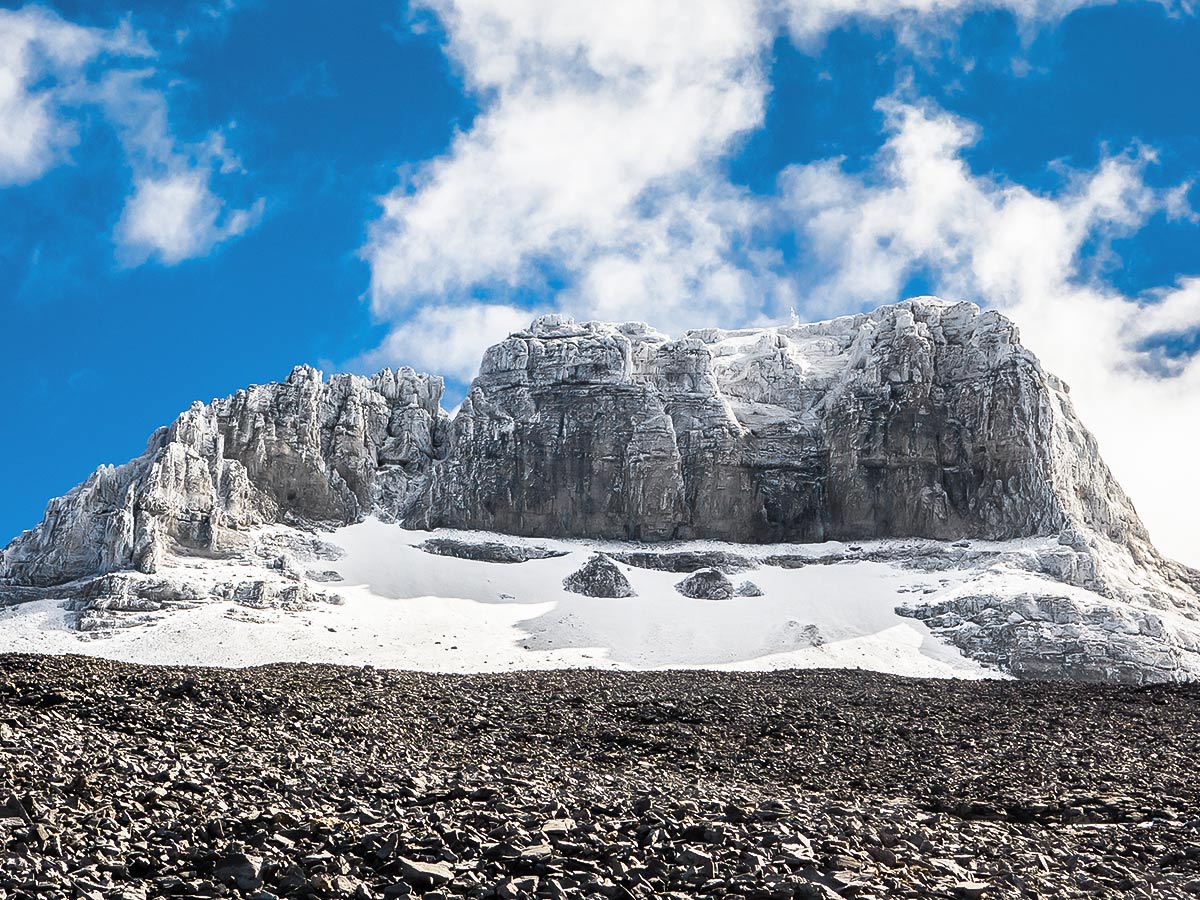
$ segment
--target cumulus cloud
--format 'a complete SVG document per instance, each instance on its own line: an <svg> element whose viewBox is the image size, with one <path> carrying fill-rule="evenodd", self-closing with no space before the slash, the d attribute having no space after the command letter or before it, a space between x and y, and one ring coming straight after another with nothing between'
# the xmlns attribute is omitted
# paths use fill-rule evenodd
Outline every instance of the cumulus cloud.
<svg viewBox="0 0 1200 900"><path fill-rule="evenodd" d="M1141 228L1152 216L1191 216L1177 189L1161 190L1148 186L1145 174L1155 155L1140 146L1104 158L1094 170L1063 173L1064 185L1051 195L972 172L962 153L978 136L977 127L927 104L884 100L889 137L870 170L850 175L834 160L788 169L781 178L781 202L793 218L802 246L804 291L815 314L831 314L897 296L910 275L925 273L941 296L975 301L1009 312L1046 366L1071 384L1082 418L1098 436L1106 458L1131 494L1166 552L1197 560L1191 516L1179 496L1200 496L1200 474L1191 460L1200 437L1200 357L1168 351L1200 336L1200 279L1190 279L1139 297L1122 295L1103 279L1104 244Z"/></svg>
<svg viewBox="0 0 1200 900"><path fill-rule="evenodd" d="M184 168L158 177L146 177L138 179L123 211L116 233L123 258L130 264L138 264L155 255L165 265L172 265L187 259L205 255L216 245L249 229L262 217L263 201L259 200L248 210L227 210L208 184L206 171Z"/></svg>
<svg viewBox="0 0 1200 900"><path fill-rule="evenodd" d="M469 132L459 136L451 150L382 200L383 214L373 226L365 253L372 266L372 301L379 315L401 315L417 301L463 301L481 284L515 287L563 276L576 288L581 306L618 302L608 286L621 285L621 303L633 308L654 301L664 313L682 302L723 304L730 295L729 279L746 277L727 266L732 237L752 218L750 199L717 176L715 164L745 133L761 124L766 86L761 59L769 34L761 8L749 0L697 4L688 0L577 5L543 0L433 0L450 34L449 51L486 105Z"/></svg>
<svg viewBox="0 0 1200 900"><path fill-rule="evenodd" d="M117 131L133 177L132 191L114 234L121 260L134 265L153 257L168 265L208 253L216 244L250 228L262 213L261 200L244 210L230 209L214 187L214 178L240 170L219 131L194 144L179 141L169 126L166 94L155 83L160 73L148 66L155 56L147 40L126 23L112 29L81 27L35 5L16 10L0 10L0 187L30 183L67 161L81 138L81 124L95 111Z"/></svg>
<svg viewBox="0 0 1200 900"><path fill-rule="evenodd" d="M384 197L363 252L371 267L371 305L380 318L404 321L415 305L476 303L481 292L502 298L518 290L558 287L558 304L580 315L653 318L660 327L675 328L707 321L745 322L778 315L796 301L789 281L761 233L770 231L777 208L728 181L723 163L763 121L770 47L782 28L806 45L849 18L902 22L908 31L942 29L973 8L1005 8L1029 23L1056 18L1091 0L663 0L618 0L604 4L565 4L547 0L420 0L446 28L448 51L483 107L470 129L457 137L447 154L428 162Z"/></svg>

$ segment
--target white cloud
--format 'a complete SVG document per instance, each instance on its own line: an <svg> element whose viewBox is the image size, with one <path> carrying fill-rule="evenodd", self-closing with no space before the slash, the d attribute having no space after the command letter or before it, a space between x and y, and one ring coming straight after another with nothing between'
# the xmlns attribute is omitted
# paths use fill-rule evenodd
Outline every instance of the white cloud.
<svg viewBox="0 0 1200 900"><path fill-rule="evenodd" d="M40 177L48 170L65 161L78 140L78 129L69 108L72 95L84 81L88 65L102 56L136 59L149 53L144 43L125 28L106 30L77 26L40 7L28 6L19 10L0 10L0 186L27 183Z"/></svg>
<svg viewBox="0 0 1200 900"><path fill-rule="evenodd" d="M951 29L969 13L981 10L1004 10L1010 12L1022 27L1028 30L1044 23L1057 21L1076 9L1088 6L1107 5L1116 0L777 0L792 37L803 47L818 44L830 30L853 19L888 23L901 41L911 44L920 44L928 38L931 30Z"/></svg>
<svg viewBox="0 0 1200 900"><path fill-rule="evenodd" d="M618 0L603 4L566 4L552 0L421 0L421 6L439 16L448 36L447 50L484 107L470 129L456 138L448 153L428 163L381 199L382 215L371 225L364 255L371 265L371 306L381 318L403 321L417 303L457 304L477 299L481 285L496 294L561 282L559 304L582 316L651 317L665 329L712 321L746 322L784 311L794 301L775 254L748 251L775 208L729 182L721 166L745 136L762 125L771 45L781 28L805 44L852 17L901 22L908 31L941 29L972 8L1006 8L1028 23L1053 19L1092 0L928 0Z"/></svg>
<svg viewBox="0 0 1200 900"><path fill-rule="evenodd" d="M435 0L433 6L449 27L449 52L463 67L470 86L488 103L469 132L458 137L449 153L383 199L383 216L373 225L366 254L371 264L373 306L381 316L402 314L418 299L466 298L478 284L520 285L540 279L542 267L568 273L585 308L597 299L596 290L632 260L643 270L638 277L624 280L621 303L634 307L652 302L668 307L690 297L727 295L725 259L731 235L749 218L750 200L716 175L715 164L742 135L761 124L766 87L761 59L769 34L757 4L744 0L699 4L686 0L651 3L629 0L606 4L564 4L546 0ZM616 301L607 291L598 298L606 305Z"/></svg>
<svg viewBox="0 0 1200 900"><path fill-rule="evenodd" d="M205 171L187 168L158 177L147 177L136 180L134 192L127 202L115 233L126 263L138 264L155 255L165 265L172 265L187 259L205 255L216 245L249 229L262 217L263 201L259 200L248 210L225 211L221 201L210 189Z"/></svg>
<svg viewBox="0 0 1200 900"><path fill-rule="evenodd" d="M134 175L132 188L114 233L120 260L131 266L153 258L167 266L206 255L217 245L250 229L260 221L265 203L260 199L245 209L230 208L214 189L214 179L244 172L240 161L229 147L224 131L214 131L198 144L180 143L170 128L166 96L150 85L151 71L128 70L107 72L94 91L94 96L117 131Z"/></svg>
<svg viewBox="0 0 1200 900"><path fill-rule="evenodd" d="M897 296L910 275L925 271L941 295L972 300L1007 311L1021 327L1026 342L1052 370L1071 384L1082 418L1099 439L1106 459L1136 502L1163 549L1185 559L1200 560L1193 515L1179 497L1200 497L1200 470L1193 464L1194 448L1200 440L1200 357L1163 354L1164 341L1200 333L1200 278L1141 297L1126 297L1106 283L1087 248L1138 229L1153 215L1191 215L1179 202L1179 191L1149 188L1144 175L1154 156L1142 147L1107 157L1092 171L1067 173L1063 188L1052 196L971 172L962 153L978 136L976 127L928 105L884 100L890 135L870 172L850 175L835 160L789 169L781 179L783 199L801 237L812 313L829 314Z"/></svg>
<svg viewBox="0 0 1200 900"><path fill-rule="evenodd" d="M528 326L538 312L503 304L466 303L458 306L424 306L407 320L394 328L381 346L349 363L350 368L365 371L374 371L384 367L401 364L466 382L475 374L485 350L504 336Z"/></svg>
<svg viewBox="0 0 1200 900"><path fill-rule="evenodd" d="M133 189L115 232L119 256L128 263L139 263L153 257L167 265L208 253L217 243L248 230L262 214L262 200L243 210L230 209L214 187L215 177L240 172L240 164L226 146L224 133L214 132L198 145L179 141L170 129L166 95L153 84L158 73L147 66L154 54L144 37L125 24L112 29L81 27L35 5L16 10L0 10L0 187L33 182L55 167L70 161L70 152L80 141L80 125L94 109L117 131L133 176Z"/></svg>

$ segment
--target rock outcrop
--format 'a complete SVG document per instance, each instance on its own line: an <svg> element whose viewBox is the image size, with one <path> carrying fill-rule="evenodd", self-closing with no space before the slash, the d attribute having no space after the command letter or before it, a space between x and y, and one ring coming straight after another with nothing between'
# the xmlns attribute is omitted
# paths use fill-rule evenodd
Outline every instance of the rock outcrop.
<svg viewBox="0 0 1200 900"><path fill-rule="evenodd" d="M1015 596L971 595L933 604L900 607L897 612L925 621L931 631L949 640L967 655L1020 677L1056 680L1065 679L1106 683L1144 683L1170 680L1186 663L1184 657L1200 654L1200 634L1173 629L1160 613L1131 606L1085 603L1068 596L1022 594Z"/></svg>
<svg viewBox="0 0 1200 900"><path fill-rule="evenodd" d="M735 594L735 587L728 577L716 568L705 568L697 571L676 585L676 590L684 596L695 599L718 600L726 600L732 598Z"/></svg>
<svg viewBox="0 0 1200 900"><path fill-rule="evenodd" d="M325 379L314 369L298 366L283 383L258 386L191 408L152 436L144 455L119 467L105 466L65 496L51 501L41 524L14 540L0 555L0 605L51 596L79 604L82 622L217 597L262 606L304 605L319 596L306 582L328 580L303 530L347 524L372 516L414 527L480 530L530 537L646 541L706 539L746 543L921 538L942 542L905 565L939 568L973 556L965 540L1057 539L1056 549L1037 556L1046 583L1085 590L1107 608L1071 623L1016 618L1010 597L963 599L964 608L913 614L969 654L1017 674L1073 673L1124 680L1171 678L1194 670L1200 619L1200 573L1163 559L1073 411L1067 388L1021 345L1016 327L1001 315L969 304L921 298L826 322L763 329L691 331L674 340L642 324L576 323L562 316L543 316L490 349L453 422L441 408L442 379L407 369ZM723 578L748 567L741 555L711 548L658 551L609 547L613 558L634 566L689 573L711 565ZM192 557L247 560L270 571L224 588L160 584L164 563ZM538 559L537 549L438 538L423 549L485 561ZM611 558L601 557L567 589L621 597L631 587ZM787 568L872 558L854 544L818 559L785 547L762 562ZM264 536L282 543L278 559L264 566Z"/></svg>
<svg viewBox="0 0 1200 900"><path fill-rule="evenodd" d="M540 547L511 544L493 541L477 542L469 542L446 538L435 538L422 543L419 549L431 554L481 562L516 564L535 559L544 559L564 555L564 551L558 551Z"/></svg>
<svg viewBox="0 0 1200 900"><path fill-rule="evenodd" d="M617 565L607 555L596 553L581 568L564 579L563 586L566 591L591 597L604 598L628 598L636 595L627 578Z"/></svg>
<svg viewBox="0 0 1200 900"><path fill-rule="evenodd" d="M340 374L325 382L319 371L302 365L283 383L252 387L206 405L197 402L168 427L156 431L142 456L119 467L104 466L66 495L51 501L41 524L14 540L5 550L0 565L0 582L45 587L125 568L152 574L165 553L177 552L223 554L245 549L247 529L266 524L347 524L368 514L397 519L422 491L430 463L445 451L449 419L440 407L443 380L406 369L384 371L370 379Z"/></svg>
<svg viewBox="0 0 1200 900"><path fill-rule="evenodd" d="M1001 539L1058 533L1073 525L1123 543L1149 544L1142 525L1073 412L1064 384L1045 372L1006 318L969 304L920 299L829 322L744 331L696 330L675 341L642 325L579 324L549 315L490 349L453 425L450 449L409 518L426 525L492 530L525 535L657 540L703 538L733 541L811 541L897 537Z"/></svg>

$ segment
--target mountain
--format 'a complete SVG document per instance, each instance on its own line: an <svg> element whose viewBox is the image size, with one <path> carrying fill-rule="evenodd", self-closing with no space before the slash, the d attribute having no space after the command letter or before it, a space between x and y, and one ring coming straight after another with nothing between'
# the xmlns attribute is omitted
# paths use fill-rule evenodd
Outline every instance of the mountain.
<svg viewBox="0 0 1200 900"><path fill-rule="evenodd" d="M1183 680L1200 672L1200 574L1163 558L1073 410L1066 385L1044 370L1005 317L969 304L922 298L827 322L761 329L692 331L674 340L642 324L577 323L546 315L491 348L453 421L441 408L442 379L405 368L365 378L297 367L283 383L258 386L191 408L152 436L144 455L119 467L104 466L68 494L50 502L42 522L6 547L0 566L0 596L5 604L67 603L73 628L98 634L170 609L214 602L253 608L306 608L327 599L342 551L328 532L369 528L372 555L414 551L425 569L446 568L437 590L462 597L463 564L546 572L514 581L514 590L558 597L563 556L577 569L593 547L606 553L592 571L604 580L672 566L671 554L687 553L724 594L722 557L744 559L736 568L798 573L816 565L883 566L895 575L894 609L927 641L956 648L976 663L1015 675L1125 681ZM940 572L939 586L923 585L920 602L898 595L912 572ZM487 542L455 533L437 552L416 529L490 533ZM801 607L785 614L802 631L822 618ZM411 598L418 586L389 577L393 594ZM805 639L763 639L776 653ZM760 545L743 552L711 543ZM837 635L851 640L853 622Z"/></svg>

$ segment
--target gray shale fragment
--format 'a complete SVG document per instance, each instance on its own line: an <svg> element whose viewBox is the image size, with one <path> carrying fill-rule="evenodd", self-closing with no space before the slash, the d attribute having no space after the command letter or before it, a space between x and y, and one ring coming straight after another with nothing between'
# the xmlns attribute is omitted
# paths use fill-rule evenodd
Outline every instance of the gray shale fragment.
<svg viewBox="0 0 1200 900"><path fill-rule="evenodd" d="M608 556L598 553L592 556L581 568L564 579L563 586L567 591L591 597L608 598L620 598L631 597L636 595L626 576Z"/></svg>

